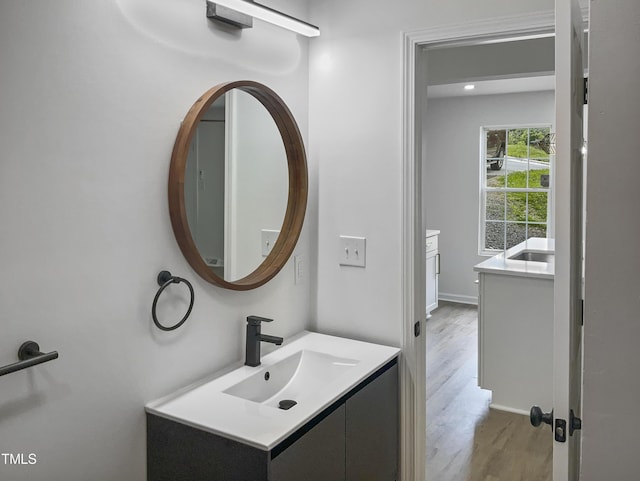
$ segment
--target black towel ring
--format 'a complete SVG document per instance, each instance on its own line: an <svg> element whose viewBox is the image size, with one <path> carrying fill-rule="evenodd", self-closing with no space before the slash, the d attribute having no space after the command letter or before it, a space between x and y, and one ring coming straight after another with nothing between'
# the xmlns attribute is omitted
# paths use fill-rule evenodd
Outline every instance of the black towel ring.
<svg viewBox="0 0 640 481"><path fill-rule="evenodd" d="M157 281L160 288L156 294L152 306L152 317L155 325L160 329L164 331L172 331L182 326L189 316L192 310L194 303L194 290L190 282L183 278L171 275L170 271L161 271L157 277ZM164 326L158 321L156 313L157 302L161 294L168 285L175 283L179 283L184 282L189 289L191 298L189 307L185 315L179 322L172 326L168 327Z"/></svg>

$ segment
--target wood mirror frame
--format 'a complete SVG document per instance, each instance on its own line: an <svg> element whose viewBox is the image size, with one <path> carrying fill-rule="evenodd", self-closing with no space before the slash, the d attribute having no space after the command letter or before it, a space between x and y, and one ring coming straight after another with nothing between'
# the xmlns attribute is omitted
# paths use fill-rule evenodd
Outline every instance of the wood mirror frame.
<svg viewBox="0 0 640 481"><path fill-rule="evenodd" d="M234 290L250 290L265 284L281 270L293 252L301 231L305 215L308 191L307 164L303 141L295 119L282 99L274 92L266 86L254 81L235 81L217 85L206 92L193 104L183 121L176 138L170 166L168 192L170 217L176 239L183 254L193 269L205 280L217 286ZM239 280L227 281L215 274L203 259L191 234L185 206L185 173L188 155L192 140L201 119L216 100L232 89L239 89L250 94L264 106L272 117L280 133L285 149L288 166L288 202L280 233L275 244L268 255L254 271Z"/></svg>

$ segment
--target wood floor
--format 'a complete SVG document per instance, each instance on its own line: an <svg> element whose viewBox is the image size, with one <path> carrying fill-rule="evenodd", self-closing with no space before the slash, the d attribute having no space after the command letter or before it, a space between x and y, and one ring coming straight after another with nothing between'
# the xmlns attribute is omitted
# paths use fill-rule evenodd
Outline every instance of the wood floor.
<svg viewBox="0 0 640 481"><path fill-rule="evenodd" d="M552 481L552 438L548 429L531 427L527 416L488 409L492 392L480 389L477 385L477 307L440 301L440 306L426 323L427 347L427 481Z"/></svg>

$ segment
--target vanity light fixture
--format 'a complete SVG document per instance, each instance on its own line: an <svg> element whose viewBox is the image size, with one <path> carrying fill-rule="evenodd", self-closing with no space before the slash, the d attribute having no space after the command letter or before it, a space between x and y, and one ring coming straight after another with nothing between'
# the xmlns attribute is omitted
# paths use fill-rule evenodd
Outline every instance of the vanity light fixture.
<svg viewBox="0 0 640 481"><path fill-rule="evenodd" d="M464 90L469 91L476 89L474 84L468 84L464 86Z"/></svg>
<svg viewBox="0 0 640 481"><path fill-rule="evenodd" d="M268 22L308 37L315 37L320 35L320 31L318 27L293 17L250 0L207 0L207 17L229 24L238 28L251 28L253 25L253 18Z"/></svg>

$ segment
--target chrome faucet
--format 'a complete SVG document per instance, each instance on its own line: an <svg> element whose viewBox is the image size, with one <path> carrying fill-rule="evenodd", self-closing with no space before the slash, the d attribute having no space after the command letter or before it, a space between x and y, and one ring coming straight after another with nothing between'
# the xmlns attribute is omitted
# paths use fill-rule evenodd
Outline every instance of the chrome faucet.
<svg viewBox="0 0 640 481"><path fill-rule="evenodd" d="M260 356L261 342L269 342L277 345L281 345L283 341L282 337L271 336L262 334L261 331L261 322L271 322L274 320L256 316L247 316L246 337L246 354L245 365L254 367L260 365Z"/></svg>

